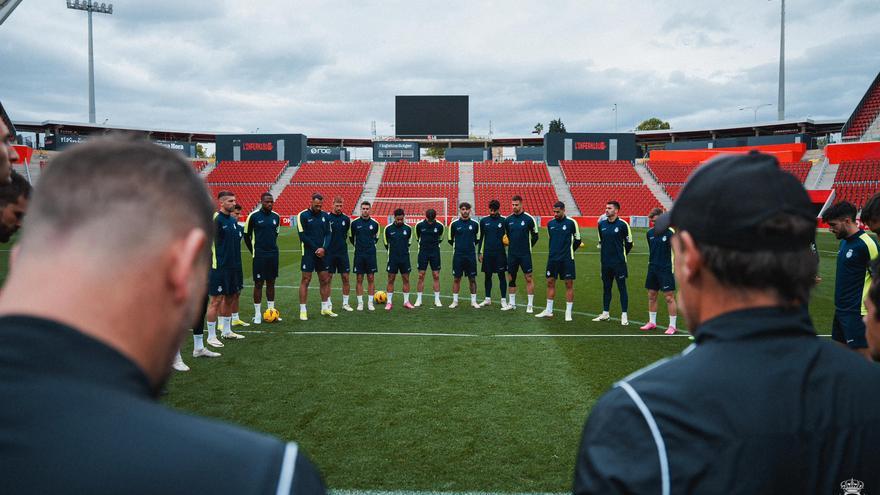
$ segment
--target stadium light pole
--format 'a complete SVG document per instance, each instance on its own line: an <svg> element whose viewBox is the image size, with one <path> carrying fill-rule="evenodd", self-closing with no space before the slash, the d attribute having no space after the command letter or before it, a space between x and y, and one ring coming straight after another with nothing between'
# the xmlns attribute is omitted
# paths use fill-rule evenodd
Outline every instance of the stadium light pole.
<svg viewBox="0 0 880 495"><path fill-rule="evenodd" d="M739 109L740 111L749 109L753 109L754 111L754 122L757 122L757 113L758 109L759 109L766 106L771 106L774 104L770 103L764 103L766 104L762 104L754 106L748 106L740 107Z"/></svg>
<svg viewBox="0 0 880 495"><path fill-rule="evenodd" d="M92 14L94 12L111 15L113 14L113 5L104 3L93 2L92 0L67 0L66 4L68 9L87 11L88 17L88 46L89 52L88 56L89 74L89 123L96 123L95 99L94 76L93 30Z"/></svg>
<svg viewBox="0 0 880 495"><path fill-rule="evenodd" d="M614 132L617 133L618 129L618 107L617 103L613 103L613 110L615 119L614 128Z"/></svg>
<svg viewBox="0 0 880 495"><path fill-rule="evenodd" d="M778 109L778 120L785 120L785 60L784 56L785 50L785 0L781 0L780 34L779 76L778 101L777 105Z"/></svg>

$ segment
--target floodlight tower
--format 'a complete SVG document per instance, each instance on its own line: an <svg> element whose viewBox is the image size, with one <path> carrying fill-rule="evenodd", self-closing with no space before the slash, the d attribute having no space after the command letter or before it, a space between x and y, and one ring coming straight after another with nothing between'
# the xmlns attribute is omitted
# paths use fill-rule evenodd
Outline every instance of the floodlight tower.
<svg viewBox="0 0 880 495"><path fill-rule="evenodd" d="M89 74L89 123L96 123L95 99L94 76L94 65L92 16L93 12L111 15L113 14L113 5L104 3L93 2L92 0L66 0L67 8L77 10L87 11L88 15L88 44L89 52L88 56Z"/></svg>
<svg viewBox="0 0 880 495"><path fill-rule="evenodd" d="M784 57L785 45L785 0L781 0L780 50L779 63L779 77L778 100L777 109L778 107L778 120L785 120L785 61Z"/></svg>

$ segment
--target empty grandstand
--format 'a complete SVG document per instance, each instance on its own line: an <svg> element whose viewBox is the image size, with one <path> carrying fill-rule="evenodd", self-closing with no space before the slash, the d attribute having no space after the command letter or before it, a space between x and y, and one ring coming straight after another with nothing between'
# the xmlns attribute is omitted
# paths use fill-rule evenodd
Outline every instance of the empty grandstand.
<svg viewBox="0 0 880 495"><path fill-rule="evenodd" d="M283 161L234 161L232 162L220 162L215 169L211 171L205 179L214 198L219 191L226 190L235 193L238 203L242 205L245 212L251 211L257 207L262 193L267 192L278 179L289 162Z"/></svg>
<svg viewBox="0 0 880 495"><path fill-rule="evenodd" d="M532 161L516 162L495 162L485 161L474 163L474 213L481 216L489 214L488 202L496 198L501 204L500 214L508 216L511 212L511 198L515 195L522 196L525 207L531 214L541 216L551 216L553 212L552 204L558 200L546 164Z"/></svg>
<svg viewBox="0 0 880 495"><path fill-rule="evenodd" d="M878 117L880 117L880 72L874 80L844 126L842 134L845 140L858 140L867 138L880 139L880 124L878 124ZM873 133L868 132L871 128L875 129Z"/></svg>
<svg viewBox="0 0 880 495"><path fill-rule="evenodd" d="M644 183L629 161L570 161L562 160L560 165L569 184L572 196L584 216L598 216L603 214L608 201L618 201L622 207L622 215L646 215L650 209L662 205L659 201Z"/></svg>
<svg viewBox="0 0 880 495"><path fill-rule="evenodd" d="M337 196L342 197L344 202L344 212L350 214L357 213L357 202L361 194L371 167L370 163L357 161L353 162L343 162L339 161L329 162L316 161L303 163L292 177L290 183L276 199L275 209L281 216L288 216L293 215L309 206L313 193L320 193L324 198L324 211L331 211L333 199Z"/></svg>
<svg viewBox="0 0 880 495"><path fill-rule="evenodd" d="M445 220L454 215L459 200L459 163L443 161L437 162L423 162L390 162L386 164L383 176L376 197L381 198L446 198L448 212L437 212ZM386 202L381 202L374 207L374 214L378 217L385 217L391 214L395 208L393 204ZM423 211L407 211L407 215L413 216L422 215Z"/></svg>
<svg viewBox="0 0 880 495"><path fill-rule="evenodd" d="M872 195L880 190L880 159L873 160L863 160L841 161L834 182L834 187L836 195L835 200L839 201L846 200L861 208L867 200Z"/></svg>

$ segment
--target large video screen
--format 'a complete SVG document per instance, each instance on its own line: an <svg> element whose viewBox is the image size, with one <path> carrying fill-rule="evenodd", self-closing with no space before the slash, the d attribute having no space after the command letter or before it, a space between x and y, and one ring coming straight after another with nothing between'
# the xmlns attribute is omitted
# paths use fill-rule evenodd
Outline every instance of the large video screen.
<svg viewBox="0 0 880 495"><path fill-rule="evenodd" d="M428 136L433 136L439 138L467 138L469 129L469 98L466 94L452 96L396 96L395 115L395 135L400 138L424 138Z"/></svg>

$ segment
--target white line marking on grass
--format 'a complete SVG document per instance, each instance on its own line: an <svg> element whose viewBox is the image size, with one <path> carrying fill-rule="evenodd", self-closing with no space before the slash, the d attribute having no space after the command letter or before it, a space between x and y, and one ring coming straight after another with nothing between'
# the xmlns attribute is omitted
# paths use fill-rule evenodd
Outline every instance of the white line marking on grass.
<svg viewBox="0 0 880 495"><path fill-rule="evenodd" d="M492 335L492 337L505 338L545 338L549 337L553 338L558 337L571 337L594 338L605 338L628 337L656 337L660 338L677 337L686 337L690 335L677 333L672 335L658 334L650 334L647 333L643 334L498 334Z"/></svg>
<svg viewBox="0 0 880 495"><path fill-rule="evenodd" d="M599 316L598 314L573 310L571 314L584 316L592 318ZM299 286L283 285L276 285L275 289L299 289ZM646 323L646 322L629 319L629 323L640 327ZM683 330L676 329L677 334L681 334L687 336L691 334ZM554 313L564 313L565 309L554 308ZM448 299L452 299L452 296L441 294L440 298ZM620 318L612 317L605 321L620 321ZM656 328L662 330L668 329L666 327L658 324ZM331 290L336 291L341 291L341 287L332 287ZM527 304L517 304L517 307L526 308ZM318 287L311 287L310 285L309 290L318 290ZM253 288L253 285L246 285L245 288ZM535 307L539 307L539 305L535 305Z"/></svg>

